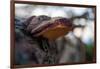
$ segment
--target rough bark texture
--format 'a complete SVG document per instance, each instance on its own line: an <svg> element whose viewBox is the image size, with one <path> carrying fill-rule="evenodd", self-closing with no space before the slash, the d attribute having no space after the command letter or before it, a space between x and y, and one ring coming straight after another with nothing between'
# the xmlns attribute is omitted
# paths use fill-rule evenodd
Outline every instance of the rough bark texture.
<svg viewBox="0 0 100 69"><path fill-rule="evenodd" d="M45 16L41 16L35 17L37 16L33 16L27 19L25 20L27 21L21 22L19 18L19 20L17 19L15 19L15 23L16 29L15 27L16 37L16 42L15 46L16 44L15 50L16 54L15 52L15 62L17 65L26 64L56 64L60 63L75 62L79 62L83 61L83 57L80 58L80 54L81 56L83 52L82 50L78 50L79 46L77 49L77 46L78 40L76 40L76 44L70 41L73 41L71 40L70 40L70 36L67 40L65 37L61 37L53 41L49 41L48 39L41 36L35 37L34 37L32 33L33 33L32 30L33 30L40 25L42 25L40 24L44 22L43 21L46 21L51 19L51 17ZM63 21L59 19L58 21L66 22L66 21L63 20ZM43 26L47 25L44 23ZM70 26L70 24L66 24L69 26ZM75 37L74 39L76 39Z"/></svg>

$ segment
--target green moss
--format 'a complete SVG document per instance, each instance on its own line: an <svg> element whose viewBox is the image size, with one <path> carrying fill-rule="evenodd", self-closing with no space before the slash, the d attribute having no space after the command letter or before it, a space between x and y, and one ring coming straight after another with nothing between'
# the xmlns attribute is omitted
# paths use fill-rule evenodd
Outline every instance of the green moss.
<svg viewBox="0 0 100 69"><path fill-rule="evenodd" d="M88 62L92 62L93 60L93 45L87 45L86 48L86 59Z"/></svg>

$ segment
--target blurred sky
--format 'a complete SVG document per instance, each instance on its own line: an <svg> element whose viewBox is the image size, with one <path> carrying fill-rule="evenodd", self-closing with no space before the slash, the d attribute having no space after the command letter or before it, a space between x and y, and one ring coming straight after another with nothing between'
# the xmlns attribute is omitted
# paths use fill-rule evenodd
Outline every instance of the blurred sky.
<svg viewBox="0 0 100 69"><path fill-rule="evenodd" d="M91 8L76 7L72 7L62 6L51 6L45 5L47 6L41 5L34 5L30 4L32 5L26 4L15 4L15 15L18 17L27 18L33 15L39 16L40 15L45 15L53 17L62 17L71 18L73 16L80 16L86 12L86 10L89 14L88 17L90 18L94 18L94 13L93 13ZM83 18L79 19L75 19L73 22L75 23L73 24L80 25L85 25L85 28L83 29L79 28L75 28L74 30L74 34L78 37L81 38L83 42L87 44L93 42L94 42L94 20L87 20Z"/></svg>
<svg viewBox="0 0 100 69"><path fill-rule="evenodd" d="M89 8L76 7L72 7L58 6L50 6L46 5L48 6L40 5L36 5L22 4L15 4L17 10L16 11L16 15L24 16L27 15L25 16L35 15L39 16L40 15L47 15L53 17L59 16L64 17L69 17L72 15L68 16L69 15L65 13L68 12L72 11L75 15L81 15ZM29 13L30 11L30 15ZM32 10L32 8L33 8L33 9ZM26 10L27 10L27 11L26 12ZM20 12L20 13L19 14L19 12ZM59 14L59 15L58 16L58 14Z"/></svg>

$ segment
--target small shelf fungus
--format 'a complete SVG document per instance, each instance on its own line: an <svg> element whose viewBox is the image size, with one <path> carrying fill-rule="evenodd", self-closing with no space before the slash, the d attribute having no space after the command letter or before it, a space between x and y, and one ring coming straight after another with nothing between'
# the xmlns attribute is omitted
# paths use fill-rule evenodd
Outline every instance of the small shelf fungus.
<svg viewBox="0 0 100 69"><path fill-rule="evenodd" d="M69 34L67 33L73 29L73 25L70 19L65 18L61 17L53 17L53 18L43 15L39 16L37 16L32 19L32 18L31 16L31 21L28 21L30 22L26 24L28 24L26 30L30 31L32 35L36 37L41 36L42 36L50 40L54 40L61 36L63 36L67 34Z"/></svg>

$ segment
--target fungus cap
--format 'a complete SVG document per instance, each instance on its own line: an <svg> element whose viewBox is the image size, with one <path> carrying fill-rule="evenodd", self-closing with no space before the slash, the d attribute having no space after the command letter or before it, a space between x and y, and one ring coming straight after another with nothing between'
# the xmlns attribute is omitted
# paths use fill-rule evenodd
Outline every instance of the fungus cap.
<svg viewBox="0 0 100 69"><path fill-rule="evenodd" d="M65 35L69 33L67 32L70 32L71 31L73 26L71 21L69 19L65 18L55 18L57 17L50 19L52 20L42 22L42 23L46 24L43 26L39 26L41 27L36 30L40 29L40 32L39 32L33 35L36 36L41 36L42 35L44 37L50 39L48 40L53 40L57 39L57 38ZM45 22L46 23L44 23L44 22Z"/></svg>

